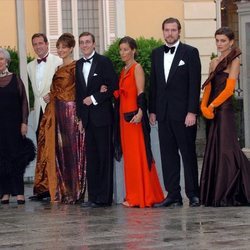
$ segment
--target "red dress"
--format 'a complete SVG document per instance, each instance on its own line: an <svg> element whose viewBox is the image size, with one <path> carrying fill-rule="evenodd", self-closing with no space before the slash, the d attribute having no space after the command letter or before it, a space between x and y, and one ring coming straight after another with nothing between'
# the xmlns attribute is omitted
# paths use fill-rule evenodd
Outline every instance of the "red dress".
<svg viewBox="0 0 250 250"><path fill-rule="evenodd" d="M152 163L151 170L149 170L147 159L144 139L142 125L141 123L137 124L134 124L124 121L124 113L133 111L138 109L137 102L137 93L136 82L134 74L135 68L137 64L131 66L128 72L122 71L120 77L119 87L120 99L120 119L121 141L124 160L125 185L126 191L126 195L125 199L131 206L150 207L155 203L161 202L164 198L163 192L158 178L155 163Z"/></svg>

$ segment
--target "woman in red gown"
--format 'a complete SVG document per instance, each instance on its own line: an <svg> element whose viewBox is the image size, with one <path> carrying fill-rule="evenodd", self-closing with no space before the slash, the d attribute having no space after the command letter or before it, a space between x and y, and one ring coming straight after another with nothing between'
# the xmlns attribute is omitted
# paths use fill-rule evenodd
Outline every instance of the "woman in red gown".
<svg viewBox="0 0 250 250"><path fill-rule="evenodd" d="M144 72L140 64L137 63L134 58L137 47L135 40L130 37L123 37L119 43L119 50L121 58L125 65L120 75L119 88L114 94L117 100L119 97L120 105L120 109L119 113L120 117L120 132L121 144L124 160L125 185L126 191L126 196L123 205L130 207L150 207L155 203L161 202L163 199L163 193L159 182L155 165L150 147L149 131L150 129L147 117L144 89L145 81Z"/></svg>

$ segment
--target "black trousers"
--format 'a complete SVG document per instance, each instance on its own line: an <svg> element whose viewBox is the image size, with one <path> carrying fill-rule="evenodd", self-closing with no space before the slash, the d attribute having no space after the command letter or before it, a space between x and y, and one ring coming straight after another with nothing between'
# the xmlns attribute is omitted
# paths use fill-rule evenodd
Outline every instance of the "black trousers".
<svg viewBox="0 0 250 250"><path fill-rule="evenodd" d="M40 131L40 125L43 115L43 111L41 107L40 109L40 113L39 117L38 126L36 132L36 137L38 143L39 129Z"/></svg>
<svg viewBox="0 0 250 250"><path fill-rule="evenodd" d="M163 121L158 123L159 129L159 137L161 157L163 174L164 182L165 187L168 192L168 196L173 199L177 198L181 199L180 174L180 168L181 164L179 152L180 152L183 161L184 169L185 189L186 195L190 198L194 196L199 197L198 176L198 168L195 142L196 138L197 126L186 127L183 121L175 121L167 119Z"/></svg>
<svg viewBox="0 0 250 250"><path fill-rule="evenodd" d="M108 126L96 127L90 122L87 127L85 131L86 135L85 139L86 143L86 153L87 163L86 172L87 178L88 196L88 200L92 202L101 203L111 205L113 197L113 154L112 131L112 126Z"/></svg>

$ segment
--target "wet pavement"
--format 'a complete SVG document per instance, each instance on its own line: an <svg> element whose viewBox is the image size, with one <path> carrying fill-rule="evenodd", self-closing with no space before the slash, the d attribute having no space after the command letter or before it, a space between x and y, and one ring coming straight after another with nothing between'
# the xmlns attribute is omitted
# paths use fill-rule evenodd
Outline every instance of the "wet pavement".
<svg viewBox="0 0 250 250"><path fill-rule="evenodd" d="M25 205L17 205L14 198L9 205L0 205L0 249L51 249L55 250L59 249L82 250L88 249L93 250L98 249L174 249L178 250L189 249L250 249L250 207L207 208L203 207L191 208L188 205L188 201L185 197L183 207L179 208L147 208L143 209L135 208L126 208L121 205L114 205L108 208L82 208L78 205L51 204L47 201L37 202L27 200ZM26 185L25 190L26 197L30 195L32 189L31 185Z"/></svg>

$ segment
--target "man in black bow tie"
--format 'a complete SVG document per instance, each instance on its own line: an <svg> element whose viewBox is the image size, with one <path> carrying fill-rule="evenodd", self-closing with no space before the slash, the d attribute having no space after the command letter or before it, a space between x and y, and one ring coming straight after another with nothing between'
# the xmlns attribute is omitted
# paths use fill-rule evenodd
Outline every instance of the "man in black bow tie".
<svg viewBox="0 0 250 250"><path fill-rule="evenodd" d="M76 100L77 114L80 119L80 126L84 126L85 130L86 151L87 163L86 171L87 179L88 201L82 204L83 207L98 207L109 206L112 204L113 188L113 150L112 135L113 113L112 98L115 85L118 81L116 74L111 61L106 57L99 54L95 51L95 39L94 35L88 32L83 32L79 37L79 44L83 57L76 62ZM100 91L105 84L106 91Z"/></svg>
<svg viewBox="0 0 250 250"><path fill-rule="evenodd" d="M38 142L39 128L41 119L45 110L45 108L50 99L49 94L53 76L58 66L62 64L62 60L57 56L50 54L48 49L49 43L46 35L42 33L36 33L32 36L31 40L34 51L38 58L30 62L27 67L28 75L31 82L32 89L34 94L34 100L33 121L32 127L36 134L37 140ZM30 197L31 200L41 200L49 196L48 188L47 171L46 169L40 169L36 168L35 175L34 196Z"/></svg>
<svg viewBox="0 0 250 250"><path fill-rule="evenodd" d="M166 199L162 202L154 205L156 207L177 205L178 206L182 205L182 200L180 182L180 153L183 161L185 182L185 191L190 202L190 206L199 206L198 170L195 143L197 126L196 119L199 109L200 86L201 80L201 67L198 49L191 46L179 42L181 27L179 20L175 18L167 18L162 25L163 34L166 44L156 49L152 52L152 60L150 86L149 108L151 125L158 121L160 148L163 174L165 187L168 194Z"/></svg>

